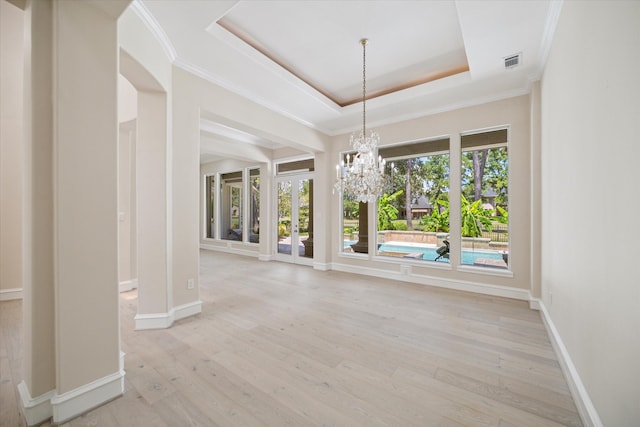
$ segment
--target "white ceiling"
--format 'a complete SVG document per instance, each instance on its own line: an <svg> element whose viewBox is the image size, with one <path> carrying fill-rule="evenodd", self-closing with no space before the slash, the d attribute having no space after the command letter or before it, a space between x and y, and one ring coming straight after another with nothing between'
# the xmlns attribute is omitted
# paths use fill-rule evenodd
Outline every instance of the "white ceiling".
<svg viewBox="0 0 640 427"><path fill-rule="evenodd" d="M516 0L482 1L277 1L136 0L134 9L154 26L175 64L330 136L359 129L362 112L362 47L359 40L367 37L367 95L390 92L367 101L367 126L372 127L447 110L527 93L531 82L539 78L551 40L561 5L560 1ZM233 130L221 128L217 123L200 123L208 138L234 139ZM237 134L237 141L272 149L279 146L252 136ZM504 58L521 52L522 62L517 68L505 70Z"/></svg>

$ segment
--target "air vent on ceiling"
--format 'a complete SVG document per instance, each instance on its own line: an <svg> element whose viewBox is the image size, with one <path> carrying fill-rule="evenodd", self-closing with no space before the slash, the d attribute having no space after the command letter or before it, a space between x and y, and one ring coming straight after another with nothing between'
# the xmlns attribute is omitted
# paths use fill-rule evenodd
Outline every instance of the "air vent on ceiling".
<svg viewBox="0 0 640 427"><path fill-rule="evenodd" d="M519 65L521 61L521 53L517 53L519 54L511 55L509 56L504 58L505 69L511 69Z"/></svg>

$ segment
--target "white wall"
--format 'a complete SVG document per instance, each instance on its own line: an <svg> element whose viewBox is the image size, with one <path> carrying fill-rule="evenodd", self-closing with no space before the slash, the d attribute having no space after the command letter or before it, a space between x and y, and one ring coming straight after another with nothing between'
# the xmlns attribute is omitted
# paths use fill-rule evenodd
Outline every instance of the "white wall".
<svg viewBox="0 0 640 427"><path fill-rule="evenodd" d="M118 119L120 126L119 130L118 149L118 277L121 291L129 290L137 286L137 280L136 207L136 173L135 169L136 159L135 155L136 125L138 103L137 98L137 91L129 81L121 75L118 75Z"/></svg>
<svg viewBox="0 0 640 427"><path fill-rule="evenodd" d="M137 223L136 208L136 166L136 119L124 123L120 122L118 156L118 277L121 292L137 287L137 232L136 227Z"/></svg>
<svg viewBox="0 0 640 427"><path fill-rule="evenodd" d="M19 298L22 294L22 232L23 224L22 217L23 151L24 147L23 140L23 80L24 58L23 52L24 36L24 12L4 0L0 0L0 82L0 249L0 300Z"/></svg>
<svg viewBox="0 0 640 427"><path fill-rule="evenodd" d="M640 201L637 176L640 147L638 140L638 123L640 116L640 2L565 2L542 81L542 294L544 303L592 402L605 426L638 426L640 415L640 284L636 267L640 235L638 224Z"/></svg>

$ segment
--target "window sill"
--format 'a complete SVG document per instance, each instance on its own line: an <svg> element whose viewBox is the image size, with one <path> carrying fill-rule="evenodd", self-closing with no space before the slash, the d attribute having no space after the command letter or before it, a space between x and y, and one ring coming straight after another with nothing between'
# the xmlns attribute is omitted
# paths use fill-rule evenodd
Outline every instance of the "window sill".
<svg viewBox="0 0 640 427"><path fill-rule="evenodd" d="M475 274L479 274L512 278L515 276L512 271L508 269L503 269L492 267L481 267L469 265L459 265L455 271Z"/></svg>

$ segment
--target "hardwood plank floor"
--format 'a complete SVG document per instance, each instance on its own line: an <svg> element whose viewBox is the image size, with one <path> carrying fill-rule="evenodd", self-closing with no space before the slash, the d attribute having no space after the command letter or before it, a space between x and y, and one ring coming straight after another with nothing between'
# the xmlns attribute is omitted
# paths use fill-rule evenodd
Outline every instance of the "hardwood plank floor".
<svg viewBox="0 0 640 427"><path fill-rule="evenodd" d="M126 395L64 424L70 426L304 426L309 425L378 426L582 426L581 422L538 312L530 310L526 302L446 290L332 271L322 272L305 267L201 250L201 296L204 311L196 317L180 320L170 330L133 331L137 300L136 291L121 294L122 349L126 354ZM16 386L20 380L21 334L21 302L0 302L0 426L24 426L18 411Z"/></svg>

